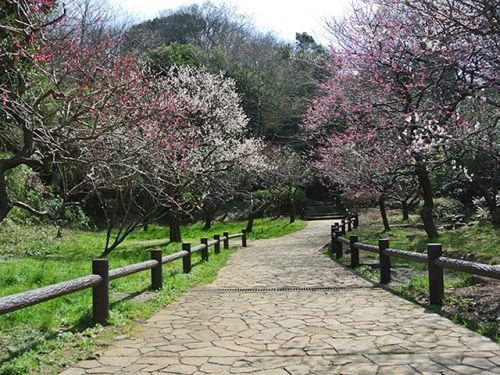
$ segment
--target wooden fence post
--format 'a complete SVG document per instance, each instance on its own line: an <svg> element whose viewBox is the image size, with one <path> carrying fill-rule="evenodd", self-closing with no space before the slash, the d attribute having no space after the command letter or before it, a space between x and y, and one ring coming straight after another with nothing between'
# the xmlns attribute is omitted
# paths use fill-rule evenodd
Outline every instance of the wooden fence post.
<svg viewBox="0 0 500 375"><path fill-rule="evenodd" d="M337 230L335 230L332 232L331 241L331 254L332 256L337 253Z"/></svg>
<svg viewBox="0 0 500 375"><path fill-rule="evenodd" d="M242 239L242 247L247 247L247 233L246 229L242 229L242 234L243 232Z"/></svg>
<svg viewBox="0 0 500 375"><path fill-rule="evenodd" d="M108 259L94 259L92 262L92 273L101 277L102 281L97 286L93 287L93 320L94 324L106 324L109 317L109 264Z"/></svg>
<svg viewBox="0 0 500 375"><path fill-rule="evenodd" d="M186 273L190 273L191 269L191 256L192 258L191 249L191 244L189 243L183 243L182 246L182 250L187 251L188 253L185 257L181 258L183 259L183 272Z"/></svg>
<svg viewBox="0 0 500 375"><path fill-rule="evenodd" d="M229 247L229 232L224 232L223 235L224 236L223 247L224 249L228 249Z"/></svg>
<svg viewBox="0 0 500 375"><path fill-rule="evenodd" d="M335 231L335 249L336 259L338 259L342 257L343 255L343 250L342 243L337 239L341 236L341 232L337 231L336 233Z"/></svg>
<svg viewBox="0 0 500 375"><path fill-rule="evenodd" d="M355 213L354 216L354 228L358 228L359 224L359 217L358 213Z"/></svg>
<svg viewBox="0 0 500 375"><path fill-rule="evenodd" d="M209 260L209 255L208 242L208 238L202 238L201 240L201 244L205 245L205 246L201 251L202 260L207 261Z"/></svg>
<svg viewBox="0 0 500 375"><path fill-rule="evenodd" d="M346 234L346 223L345 219L342 219L341 224L341 234L344 235Z"/></svg>
<svg viewBox="0 0 500 375"><path fill-rule="evenodd" d="M435 305L442 305L442 302L444 294L444 288L443 269L435 264L434 261L442 255L442 245L438 243L430 243L427 245L428 259L428 266L429 288L429 294L430 304Z"/></svg>
<svg viewBox="0 0 500 375"><path fill-rule="evenodd" d="M355 268L359 266L359 249L354 247L354 243L358 242L358 236L353 235L351 236L350 237L350 242L351 268Z"/></svg>
<svg viewBox="0 0 500 375"><path fill-rule="evenodd" d="M338 229L337 225L335 224L336 225L331 225L331 241L330 245L328 249L329 250L329 254L332 255L334 251L335 247L335 241L336 241L335 237L335 233Z"/></svg>
<svg viewBox="0 0 500 375"><path fill-rule="evenodd" d="M214 240L217 241L214 246L214 250L215 254L219 254L220 252L220 235L216 234L215 236L214 234Z"/></svg>
<svg viewBox="0 0 500 375"><path fill-rule="evenodd" d="M155 267L151 269L151 285L153 290L158 290L162 288L163 284L163 279L162 254L162 250L160 249L153 249L149 252L151 253L151 258L152 260L156 260L158 262L158 266Z"/></svg>
<svg viewBox="0 0 500 375"><path fill-rule="evenodd" d="M389 248L389 240L385 239L381 239L378 241L379 251L380 274L380 283L385 284L391 282L391 270L390 257L383 253L385 249Z"/></svg>
<svg viewBox="0 0 500 375"><path fill-rule="evenodd" d="M347 230L348 232L352 231L352 218L349 218L347 222Z"/></svg>

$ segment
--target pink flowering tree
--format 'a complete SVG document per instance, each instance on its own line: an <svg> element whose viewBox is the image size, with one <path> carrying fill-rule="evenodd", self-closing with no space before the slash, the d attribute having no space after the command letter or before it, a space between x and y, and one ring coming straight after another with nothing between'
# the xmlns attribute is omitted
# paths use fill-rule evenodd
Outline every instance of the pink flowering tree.
<svg viewBox="0 0 500 375"><path fill-rule="evenodd" d="M386 201L391 198L403 203L407 202L415 192L416 181L412 180L408 165L407 155L397 144L391 143L382 138L375 131L368 134L347 132L333 135L319 150L319 160L315 163L321 175L329 181L339 183L343 189L348 191L355 196L360 195L373 197L377 200L385 230L390 230L386 212Z"/></svg>
<svg viewBox="0 0 500 375"><path fill-rule="evenodd" d="M175 136L181 130L182 110L176 110L177 100L166 90L159 90L156 79L134 57L118 54L120 40L102 33L98 35L82 27L78 17L62 15L49 21L51 14L57 14L52 1L9 1L9 13L2 13L0 29L6 42L1 45L0 63L4 72L0 80L2 128L2 139L11 152L0 160L0 220L6 217L13 207L18 207L38 216L60 220L69 205L83 205L87 199L97 199L107 222L108 236L104 256L111 251L142 222L146 222L157 216L159 205L169 200L159 187L155 173L158 169L157 149L170 150L176 147ZM41 210L10 198L6 184L6 172L22 165L51 176L62 199L56 210Z"/></svg>
<svg viewBox="0 0 500 375"><path fill-rule="evenodd" d="M311 105L305 117L304 126L318 144L326 141L331 133L349 131L368 135L371 129L376 129L380 137L399 144L399 148L405 152L407 161L418 181L423 202L422 218L428 237L438 236L432 216L433 194L429 176L433 166L448 161L443 156L443 150L457 145L462 140L473 136L479 130L460 114L481 92L495 85L497 77L494 67L491 37L483 38L471 33L454 33L446 29L433 17L398 0L363 1L346 20L329 24L334 38L330 66L330 78L320 86L322 93ZM443 6L447 2L437 2Z"/></svg>
<svg viewBox="0 0 500 375"><path fill-rule="evenodd" d="M119 41L104 37L94 42L91 47L82 44L80 27L64 15L51 17L55 12L53 2L49 0L15 1L8 1L8 9L2 10L0 28L3 39L0 63L3 72L0 84L1 100L2 134L11 151L11 155L0 159L0 220L4 219L13 207L18 207L38 216L61 218L67 205L78 204L91 192L85 178L90 169L95 170L99 164L92 165L99 154L110 155L105 148L106 142L123 134L142 118L153 114L139 112L137 103L148 93L148 83L140 65L134 58L113 54ZM62 199L60 207L54 211L41 211L25 203L11 199L6 186L5 172L22 165L53 175L58 182ZM116 115L122 111L128 113L128 117Z"/></svg>

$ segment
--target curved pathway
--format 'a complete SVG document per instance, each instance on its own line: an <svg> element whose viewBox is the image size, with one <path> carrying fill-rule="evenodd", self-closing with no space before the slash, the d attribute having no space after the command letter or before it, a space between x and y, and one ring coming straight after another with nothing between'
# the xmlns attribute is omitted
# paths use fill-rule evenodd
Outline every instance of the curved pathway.
<svg viewBox="0 0 500 375"><path fill-rule="evenodd" d="M303 230L285 237L249 242L249 247L234 253L213 283L187 293L146 322L132 337L116 341L96 360L80 362L63 374L102 374L106 373L235 374L245 373L274 374L500 374L500 346L488 339L373 285L322 255L320 250L328 241L331 221L313 221Z"/></svg>

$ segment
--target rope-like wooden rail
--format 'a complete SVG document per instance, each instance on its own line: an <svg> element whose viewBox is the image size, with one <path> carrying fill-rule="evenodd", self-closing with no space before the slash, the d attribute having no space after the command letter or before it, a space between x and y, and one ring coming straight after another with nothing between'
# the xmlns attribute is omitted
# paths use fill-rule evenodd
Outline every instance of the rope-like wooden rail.
<svg viewBox="0 0 500 375"><path fill-rule="evenodd" d="M220 252L220 246L222 242L224 249L229 249L229 239L241 237L243 247L247 246L247 238L246 231L242 229L242 232L230 235L226 231L223 236L215 235L214 240L202 239L202 244L192 247L190 243L184 243L181 251L171 254L162 257L161 250L157 249L151 250L151 260L146 261L110 270L107 259L93 259L93 274L75 279L24 292L0 298L0 315L28 307L53 299L93 287L93 317L94 323L106 324L109 314L109 282L124 277L147 270L151 270L151 284L153 289L160 289L163 283L162 272L162 265L178 259L183 259L183 272L188 274L191 270L191 254L201 251L203 260L208 260L208 248L214 246L216 254Z"/></svg>
<svg viewBox="0 0 500 375"><path fill-rule="evenodd" d="M378 247L373 245L363 243L355 242L354 244L355 248L360 249L371 252L378 253ZM349 244L349 241L346 242Z"/></svg>
<svg viewBox="0 0 500 375"><path fill-rule="evenodd" d="M102 280L101 276L97 275L90 275L68 281L55 284L29 291L0 298L0 314L11 312L37 304L51 299L80 291L98 285Z"/></svg>
<svg viewBox="0 0 500 375"><path fill-rule="evenodd" d="M384 253L389 256L392 256L421 263L427 263L427 256L426 254L409 251L389 248L388 248L384 250ZM373 246L376 247L377 249L377 246Z"/></svg>
<svg viewBox="0 0 500 375"><path fill-rule="evenodd" d="M462 260L447 257L443 256L442 245L437 243L427 245L427 254L404 250L389 248L389 240L383 239L379 240L378 246L370 244L364 243L358 241L358 236L343 237L347 232L351 230L351 224L346 227L345 220L342 220L341 225L337 224L331 227L331 243L330 250L339 258L343 256L343 244L348 244L350 248L351 260L351 268L359 267L359 250L367 251L379 254L380 272L380 277L381 283L389 283L391 280L391 268L390 257L400 258L428 265L430 302L433 304L442 304L444 292L443 269L448 269L496 279L500 281L500 265L490 265ZM359 224L357 215L354 229ZM349 217L348 222L354 220Z"/></svg>
<svg viewBox="0 0 500 375"><path fill-rule="evenodd" d="M155 260L151 260L115 269L109 271L109 280L113 280L127 276L133 274L157 267L159 263Z"/></svg>
<svg viewBox="0 0 500 375"><path fill-rule="evenodd" d="M500 280L500 265L490 265L479 263L445 257L440 257L433 261L438 266L444 268L452 269L458 271L470 273L477 275L482 276L493 278Z"/></svg>

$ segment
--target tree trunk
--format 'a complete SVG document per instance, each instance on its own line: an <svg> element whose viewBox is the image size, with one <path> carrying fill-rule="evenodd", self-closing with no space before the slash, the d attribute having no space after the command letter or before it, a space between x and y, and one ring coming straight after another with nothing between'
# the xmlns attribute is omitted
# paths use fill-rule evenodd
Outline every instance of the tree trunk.
<svg viewBox="0 0 500 375"><path fill-rule="evenodd" d="M182 242L182 235L180 225L178 218L171 214L169 214L169 230L170 228L169 240L172 242Z"/></svg>
<svg viewBox="0 0 500 375"><path fill-rule="evenodd" d="M423 207L421 213L421 217L424 227L424 229L429 239L430 238L435 238L439 237L434 221L433 214L433 193L428 171L426 169L424 165L418 165L416 168L416 172L422 196L423 202Z"/></svg>
<svg viewBox="0 0 500 375"><path fill-rule="evenodd" d="M379 203L380 212L383 222L385 232L390 230L389 222L388 221L387 214L385 206L385 198L384 196L380 196L379 199L378 203Z"/></svg>
<svg viewBox="0 0 500 375"><path fill-rule="evenodd" d="M295 202L293 202L290 209L290 219L289 223L291 224L295 222L296 218L296 209Z"/></svg>
<svg viewBox="0 0 500 375"><path fill-rule="evenodd" d="M248 233L252 232L254 223L255 216L253 212L249 214L248 220L246 228L246 232Z"/></svg>
<svg viewBox="0 0 500 375"><path fill-rule="evenodd" d="M247 225L246 229L247 233L253 232L252 231L253 229L254 219L263 212L267 204L265 203L254 209L249 213Z"/></svg>
<svg viewBox="0 0 500 375"><path fill-rule="evenodd" d="M403 221L408 221L409 219L409 208L408 201L406 200L401 201L402 207Z"/></svg>
<svg viewBox="0 0 500 375"><path fill-rule="evenodd" d="M290 204L290 220L289 222L290 224L295 222L296 218L296 206L295 197L295 192L293 192L290 196L289 202Z"/></svg>
<svg viewBox="0 0 500 375"><path fill-rule="evenodd" d="M207 214L205 216L205 223L203 229L208 231L211 227L212 222L212 218L211 215Z"/></svg>
<svg viewBox="0 0 500 375"><path fill-rule="evenodd" d="M497 206L496 209L493 211L490 210L492 218L491 217L492 223L496 226L500 226L500 211Z"/></svg>
<svg viewBox="0 0 500 375"><path fill-rule="evenodd" d="M496 192L490 193L487 188L486 188L482 185L478 183L477 184L477 185L482 194L484 198L491 216L492 223L495 225L499 225L500 223L500 211L496 201Z"/></svg>
<svg viewBox="0 0 500 375"><path fill-rule="evenodd" d="M6 178L5 173L3 169L0 169L0 222L4 220L5 219L12 208L12 205L9 199L7 188Z"/></svg>

